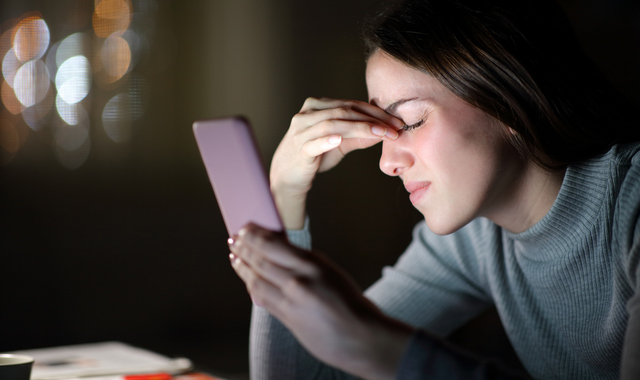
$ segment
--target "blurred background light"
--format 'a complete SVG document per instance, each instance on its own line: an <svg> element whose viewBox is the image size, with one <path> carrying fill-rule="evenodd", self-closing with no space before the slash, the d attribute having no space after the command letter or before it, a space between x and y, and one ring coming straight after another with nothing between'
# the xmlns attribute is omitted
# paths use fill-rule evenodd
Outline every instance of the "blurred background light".
<svg viewBox="0 0 640 380"><path fill-rule="evenodd" d="M91 55L93 41L89 33L79 32L68 36L61 41L55 50L55 58L56 66L59 67L70 58L79 55Z"/></svg>
<svg viewBox="0 0 640 380"><path fill-rule="evenodd" d="M128 28L130 24L132 15L132 6L130 1L124 0L96 0L95 11L93 15L93 26L95 33L98 37L106 38L113 34L122 35Z"/></svg>
<svg viewBox="0 0 640 380"><path fill-rule="evenodd" d="M68 103L58 94L56 98L56 108L58 113L62 120L66 122L69 125L77 125L80 119L80 110L82 110L86 113L82 107L79 103Z"/></svg>
<svg viewBox="0 0 640 380"><path fill-rule="evenodd" d="M37 131L42 129L47 126L47 121L46 117L52 108L54 101L55 93L54 86L49 86L48 91L43 99L34 105L23 110L22 115L24 121L32 130Z"/></svg>
<svg viewBox="0 0 640 380"><path fill-rule="evenodd" d="M100 56L102 66L108 76L107 83L112 83L122 78L128 70L131 63L131 51L127 41L114 33L106 39L102 45Z"/></svg>
<svg viewBox="0 0 640 380"><path fill-rule="evenodd" d="M14 45L15 53L18 59L23 62L40 59L45 53L49 45L50 39L50 34L49 29L45 21L40 16L28 16L18 23L15 28Z"/></svg>
<svg viewBox="0 0 640 380"><path fill-rule="evenodd" d="M54 136L57 146L67 152L74 152L81 148L89 139L89 129L88 118L84 117L82 119L83 122L73 126L60 124L56 129ZM87 112L80 108L84 113L85 116Z"/></svg>
<svg viewBox="0 0 640 380"><path fill-rule="evenodd" d="M5 55L2 62L2 72L5 79L12 89L14 86L14 80L15 76L21 65L21 63L15 53L15 49L11 48Z"/></svg>
<svg viewBox="0 0 640 380"><path fill-rule="evenodd" d="M130 141L132 135L131 124L130 110L128 106L128 93L121 93L111 98L105 106L102 115L102 120L104 131L111 140L117 143L122 143Z"/></svg>
<svg viewBox="0 0 640 380"><path fill-rule="evenodd" d="M23 104L18 100L13 89L6 80L2 82L1 89L1 95L2 101L5 107L11 114L16 115L21 113L25 108Z"/></svg>
<svg viewBox="0 0 640 380"><path fill-rule="evenodd" d="M14 86L13 86L17 99L26 107L30 107L38 103L44 99L49 89L50 81L48 71L44 63L40 60L29 61L23 65L17 72L14 78Z"/></svg>
<svg viewBox="0 0 640 380"><path fill-rule="evenodd" d="M88 94L91 86L91 68L88 59L82 55L78 55L67 59L60 67L56 75L55 82L58 93L61 98L69 104L73 104L78 102L85 98Z"/></svg>
<svg viewBox="0 0 640 380"><path fill-rule="evenodd" d="M171 32L157 30L158 2L153 0L97 0L91 3L78 0L65 3L70 6L66 13L66 22L55 24L54 33L40 11L28 11L13 19L3 20L0 32L0 57L2 69L1 101L8 114L17 117L3 123L3 152L15 155L23 144L15 144L17 130L40 132L39 137L47 146L54 144L54 155L65 168L76 169L86 162L92 145L90 120L94 119L111 143L130 143L134 134L135 122L142 118L149 102L150 88L148 82L135 69L142 61L146 66L144 70L158 72L170 67L175 55L175 38ZM168 48L155 51L151 47L154 40ZM1 159L0 164L6 164L9 160ZM98 86L92 91L94 82ZM62 13L58 12L57 21Z"/></svg>
<svg viewBox="0 0 640 380"><path fill-rule="evenodd" d="M73 170L79 168L87 159L91 150L91 145L88 132L88 126L63 126L58 128L55 134L56 144L55 154L58 161L65 168Z"/></svg>

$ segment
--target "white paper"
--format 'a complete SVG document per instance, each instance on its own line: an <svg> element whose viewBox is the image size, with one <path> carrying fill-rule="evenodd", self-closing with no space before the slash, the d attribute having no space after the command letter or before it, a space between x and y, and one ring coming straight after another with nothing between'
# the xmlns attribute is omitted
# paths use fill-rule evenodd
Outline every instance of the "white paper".
<svg viewBox="0 0 640 380"><path fill-rule="evenodd" d="M135 347L119 342L105 342L100 343L66 346L19 351L13 353L31 356L35 359L31 380L43 380L66 379L78 377L109 375L125 375L145 373L157 373L164 372L172 374L180 373L192 368L191 362L185 358L171 358L143 349Z"/></svg>

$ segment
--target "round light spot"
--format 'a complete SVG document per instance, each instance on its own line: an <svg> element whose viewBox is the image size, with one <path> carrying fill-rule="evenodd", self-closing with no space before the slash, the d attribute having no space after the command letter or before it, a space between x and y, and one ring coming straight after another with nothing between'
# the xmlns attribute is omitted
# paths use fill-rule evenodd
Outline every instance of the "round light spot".
<svg viewBox="0 0 640 380"><path fill-rule="evenodd" d="M14 40L14 49L19 60L23 62L40 59L46 53L50 40L50 34L49 29L45 21L38 17L31 16L24 19L17 24Z"/></svg>
<svg viewBox="0 0 640 380"><path fill-rule="evenodd" d="M15 54L15 51L12 47L5 55L3 58L2 67L2 72L5 79L9 86L13 88L13 84L15 76L22 64Z"/></svg>
<svg viewBox="0 0 640 380"><path fill-rule="evenodd" d="M12 114L16 115L22 112L25 108L23 104L16 98L15 93L12 87L5 81L3 81L1 87L1 95L2 101L6 109Z"/></svg>
<svg viewBox="0 0 640 380"><path fill-rule="evenodd" d="M130 141L132 136L132 128L128 102L128 98L127 94L118 94L109 100L105 106L102 116L102 120L104 131L111 140L117 143L122 143Z"/></svg>
<svg viewBox="0 0 640 380"><path fill-rule="evenodd" d="M99 37L106 38L115 33L118 35L122 35L128 28L131 22L132 12L131 2L126 0L101 0L96 4L95 11L93 15L93 26L95 34Z"/></svg>
<svg viewBox="0 0 640 380"><path fill-rule="evenodd" d="M59 68L56 77L55 83L59 94L67 103L72 104L79 102L88 95L91 85L91 70L89 62L85 56L80 55L67 59Z"/></svg>
<svg viewBox="0 0 640 380"><path fill-rule="evenodd" d="M50 86L50 80L47 68L41 60L31 61L24 64L17 72L14 79L14 88L17 99L26 107L33 106L45 98Z"/></svg>
<svg viewBox="0 0 640 380"><path fill-rule="evenodd" d="M101 59L102 65L111 80L108 82L114 82L118 80L127 73L131 62L131 51L129 45L126 40L118 36L113 35L105 40L101 50Z"/></svg>
<svg viewBox="0 0 640 380"><path fill-rule="evenodd" d="M60 42L55 53L55 61L58 68L65 62L71 58L80 55L88 56L92 50L92 39L88 33L76 33L67 37Z"/></svg>
<svg viewBox="0 0 640 380"><path fill-rule="evenodd" d="M45 98L40 102L23 110L22 115L25 122L32 130L37 131L43 129L48 123L47 116L52 108L55 96L55 89L51 86Z"/></svg>
<svg viewBox="0 0 640 380"><path fill-rule="evenodd" d="M59 115L63 121L72 126L77 125L80 121L89 120L87 112L84 108L80 103L75 103L71 104L66 102L59 94L56 98L56 108Z"/></svg>

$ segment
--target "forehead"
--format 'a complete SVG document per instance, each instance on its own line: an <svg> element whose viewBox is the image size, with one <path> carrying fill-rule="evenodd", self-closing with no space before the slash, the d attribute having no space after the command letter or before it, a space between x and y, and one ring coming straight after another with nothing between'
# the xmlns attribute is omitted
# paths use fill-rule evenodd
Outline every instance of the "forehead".
<svg viewBox="0 0 640 380"><path fill-rule="evenodd" d="M401 62L381 51L376 51L369 59L367 63L366 74L366 81L370 101L383 108L387 105L392 103L400 99L411 97L428 98L445 95L448 91L433 77L423 72L409 66Z"/></svg>

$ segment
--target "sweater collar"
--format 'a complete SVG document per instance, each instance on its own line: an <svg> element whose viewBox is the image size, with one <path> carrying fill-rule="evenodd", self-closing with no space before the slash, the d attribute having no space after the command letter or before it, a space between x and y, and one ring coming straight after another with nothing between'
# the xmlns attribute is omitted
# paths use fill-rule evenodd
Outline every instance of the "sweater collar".
<svg viewBox="0 0 640 380"><path fill-rule="evenodd" d="M616 151L616 146L604 154L583 162L569 166L566 171L561 188L556 199L549 212L537 223L525 231L516 234L503 229L504 236L522 246L524 252L533 252L541 259L546 256L560 255L568 249L575 246L592 230L604 203L605 198L610 191L611 175L611 163Z"/></svg>

